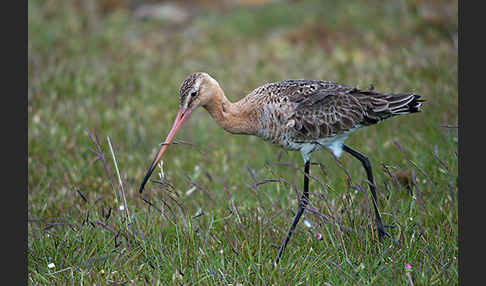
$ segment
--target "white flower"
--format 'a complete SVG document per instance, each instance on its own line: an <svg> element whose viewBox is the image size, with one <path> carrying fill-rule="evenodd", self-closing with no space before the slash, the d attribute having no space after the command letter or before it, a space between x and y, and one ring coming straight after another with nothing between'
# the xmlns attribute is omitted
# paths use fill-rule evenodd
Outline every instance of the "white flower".
<svg viewBox="0 0 486 286"><path fill-rule="evenodd" d="M306 227L311 228L312 226L312 225L308 220L304 220L304 224Z"/></svg>
<svg viewBox="0 0 486 286"><path fill-rule="evenodd" d="M55 267L55 264L54 263L50 263L46 266L50 269L51 269Z"/></svg>
<svg viewBox="0 0 486 286"><path fill-rule="evenodd" d="M120 211L123 211L125 209L124 205L120 205L119 208Z"/></svg>

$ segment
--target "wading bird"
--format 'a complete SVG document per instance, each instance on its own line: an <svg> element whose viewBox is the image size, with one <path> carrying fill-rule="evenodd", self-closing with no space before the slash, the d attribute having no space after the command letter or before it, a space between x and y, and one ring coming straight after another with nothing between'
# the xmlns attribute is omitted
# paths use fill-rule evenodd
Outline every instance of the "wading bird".
<svg viewBox="0 0 486 286"><path fill-rule="evenodd" d="M304 160L304 180L302 196L299 201L298 209L274 261L277 264L297 224L309 201L309 184L310 156L312 152L325 147L331 150L337 158L344 151L356 158L361 162L366 172L372 196L377 228L380 240L384 235L389 236L382 222L377 204L377 197L370 162L367 157L343 143L349 134L360 127L369 126L396 115L419 112L421 104L420 96L412 93L400 94L387 94L376 92L372 86L369 91L327 81L311 80L286 80L279 82L266 84L257 88L237 102L233 103L228 100L217 81L203 71L189 75L183 82L179 91L179 111L168 135L149 168L140 188L141 193L147 181L177 132L190 116L192 111L200 106L204 107L218 124L225 130L234 134L242 134L258 136L287 150L299 150Z"/></svg>

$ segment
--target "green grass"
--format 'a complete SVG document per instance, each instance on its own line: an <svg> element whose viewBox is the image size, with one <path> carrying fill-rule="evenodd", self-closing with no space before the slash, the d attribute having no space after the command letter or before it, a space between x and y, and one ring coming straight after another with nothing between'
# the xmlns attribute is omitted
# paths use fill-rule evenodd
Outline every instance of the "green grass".
<svg viewBox="0 0 486 286"><path fill-rule="evenodd" d="M415 285L458 285L457 135L458 108L457 75L457 1L405 1L328 1L291 1L260 6L196 10L190 23L177 27L165 22L136 20L126 8L102 14L96 1L28 1L28 284L109 284L113 283L175 285L408 285L404 267L408 263L412 265L411 277ZM358 161L345 155L340 158L344 171L325 149L312 155L313 162L323 164L311 166L311 201L277 268L271 265L297 206L297 190L302 191L303 165L299 152L286 152L255 137L232 135L221 130L204 110L196 111L175 139L192 143L173 145L164 157L163 172L171 188L150 181L141 197L137 189L159 144L166 136L177 110L179 86L188 73L204 70L218 80L229 98L234 102L262 83L292 78L321 79L367 88L371 83L382 92L416 92L426 99L422 113L394 118L352 134L346 143L370 157L380 198L379 205L385 224L396 225L390 231L397 244L387 239L380 243L373 229L373 215L363 169ZM384 166L392 170L413 170L417 177L413 197L405 187L394 183ZM130 220L118 208L121 203L116 196L119 186L107 137L111 139L125 190ZM249 168L258 180L280 179L255 187ZM91 150L99 148L104 156L104 164ZM98 136L99 147L92 141L87 131ZM313 237L316 232L322 233L322 241ZM304 219L312 223L312 229L305 226Z"/></svg>

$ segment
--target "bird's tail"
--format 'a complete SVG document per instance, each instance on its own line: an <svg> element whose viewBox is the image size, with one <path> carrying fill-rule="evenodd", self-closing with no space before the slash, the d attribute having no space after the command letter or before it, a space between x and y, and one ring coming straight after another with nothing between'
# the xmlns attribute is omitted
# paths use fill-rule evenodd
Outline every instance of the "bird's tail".
<svg viewBox="0 0 486 286"><path fill-rule="evenodd" d="M419 98L422 96L411 93L405 94L382 94L372 90L368 91L361 91L354 96L360 101L360 103L368 109L364 124L373 124L377 122L396 115L400 115L419 112L421 111L421 105L425 100Z"/></svg>
<svg viewBox="0 0 486 286"><path fill-rule="evenodd" d="M392 115L408 114L411 113L420 112L421 102L424 102L424 100L420 99L421 95L411 94L399 94L397 95L390 95L387 99L389 103L388 108Z"/></svg>

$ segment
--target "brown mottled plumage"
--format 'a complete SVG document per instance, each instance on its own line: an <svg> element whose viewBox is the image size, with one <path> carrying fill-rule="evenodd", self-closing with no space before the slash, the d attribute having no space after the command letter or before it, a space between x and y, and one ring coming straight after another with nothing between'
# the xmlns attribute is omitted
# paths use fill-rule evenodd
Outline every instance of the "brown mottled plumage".
<svg viewBox="0 0 486 286"><path fill-rule="evenodd" d="M205 73L193 73L184 80L180 90L180 107L197 106L197 102L191 106L192 99L191 92L197 100L197 91L195 87L203 89L207 97L208 89L212 94L212 99L201 104L211 115L219 125L229 132L259 136L265 140L279 145L288 150L300 150L306 161L312 152L322 147L330 147L338 157L341 153L341 146L348 133L359 127L371 125L395 115L418 112L421 104L420 96L411 93L407 94L384 94L371 90L365 91L352 87L327 81L309 80L286 80L274 83L269 83L257 88L239 101L234 103L229 102L217 82Z"/></svg>
<svg viewBox="0 0 486 286"><path fill-rule="evenodd" d="M287 80L262 85L234 104L227 99L217 81L206 73L198 72L190 75L184 80L179 91L180 101L180 109L173 126L163 145L151 165L140 187L140 193L152 172L178 130L189 117L192 111L200 106L204 107L223 129L231 133L253 135L280 146L288 150L297 150L301 152L305 163L304 192L299 204L299 208L275 261L277 263L288 241L308 202L308 181L310 154L314 151L324 147L328 148L338 157L344 150L361 161L366 171L370 185L379 236L387 235L377 208L377 199L369 158L343 144L348 134L358 128L371 125L396 115L419 112L421 104L420 96L412 93L396 94L386 94L375 91L373 86L369 91L327 81L311 80Z"/></svg>

